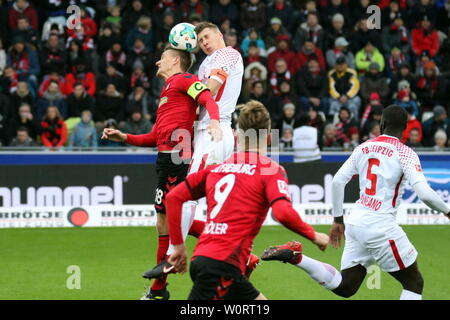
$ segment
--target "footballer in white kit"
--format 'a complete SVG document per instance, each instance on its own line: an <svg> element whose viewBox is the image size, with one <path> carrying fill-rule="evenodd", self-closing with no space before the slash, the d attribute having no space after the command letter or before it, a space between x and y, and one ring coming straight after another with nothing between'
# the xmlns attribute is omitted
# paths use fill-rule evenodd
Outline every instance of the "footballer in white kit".
<svg viewBox="0 0 450 320"><path fill-rule="evenodd" d="M422 170L418 155L411 149L400 141L407 122L407 113L403 107L393 105L383 111L381 126L383 134L358 146L334 176L332 186L334 222L330 232L330 243L338 248L345 229L345 243L340 272L332 266L308 257L301 253L301 244L296 242L270 248L262 255L262 260L279 260L292 263L304 270L314 279L326 288L343 297L349 297L356 293L365 277L369 266L377 263L383 271L387 272L402 284L403 290L400 299L417 300L421 299L423 287L423 279L418 267L416 259L418 255L417 251L396 221L396 213L405 185L408 181L420 199L429 207L443 213L450 219L450 209L428 184ZM346 184L355 176L359 178L360 197L344 224L343 217L343 204Z"/></svg>
<svg viewBox="0 0 450 320"><path fill-rule="evenodd" d="M234 150L234 136L231 127L231 122L232 114L235 110L236 106L241 90L244 69L242 56L238 51L231 47L226 47L222 35L219 30L207 23L206 26L201 29L196 28L200 47L207 56L199 67L198 76L200 80L209 87L216 102L219 106L220 118L220 125L223 135L223 139L217 142L213 142L210 135L207 131L207 127L209 123L209 115L205 107L200 106L199 115L199 119L196 123L194 130L194 151L189 171L189 174L195 172L211 164L221 163L230 156Z"/></svg>

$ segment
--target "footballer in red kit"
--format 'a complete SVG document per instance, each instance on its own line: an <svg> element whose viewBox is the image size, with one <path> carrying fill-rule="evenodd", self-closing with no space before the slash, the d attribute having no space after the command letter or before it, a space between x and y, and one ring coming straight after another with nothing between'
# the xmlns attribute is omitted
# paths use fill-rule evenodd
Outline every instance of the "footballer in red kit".
<svg viewBox="0 0 450 320"><path fill-rule="evenodd" d="M240 143L240 152L235 153L222 164L210 166L203 170L189 175L184 182L180 184L168 194L167 211L170 238L175 247L175 252L169 260L179 272L186 270L186 260L184 242L181 229L181 217L182 205L185 201L207 197L207 219L205 228L194 251L190 269L191 278L195 282L188 299L197 300L220 299L238 299L249 300L265 298L248 280L244 275L254 239L259 232L271 206L274 217L287 228L311 240L323 250L328 242L327 235L316 233L312 227L303 221L292 206L288 192L288 183L285 170L279 165L265 156L266 145L256 142L256 146L249 143L244 147ZM270 129L270 117L265 107L260 102L250 101L242 107L239 119L239 126L241 130L254 129L261 135L265 130L267 139L267 133Z"/></svg>
<svg viewBox="0 0 450 320"><path fill-rule="evenodd" d="M191 155L191 144L193 125L196 118L196 111L199 104L203 105L208 111L210 119L208 130L212 137L213 141L219 141L223 138L219 124L219 109L208 88L194 75L186 72L192 64L191 55L187 52L167 47L162 54L161 58L156 64L158 68L157 76L166 80L165 85L160 96L160 100L156 115L156 122L150 133L139 135L127 134L115 129L104 129L102 139L123 142L140 147L157 147L158 153L156 168L158 179L155 195L155 207L157 214L158 248L156 262L160 263L165 259L169 243L169 239L165 216L166 210L166 194L178 184L184 180L187 174ZM166 288L166 276L160 279L156 279L149 292L142 299L156 299L161 300L168 299L170 295ZM199 234L202 230L198 230L190 234ZM202 225L197 229L204 229Z"/></svg>

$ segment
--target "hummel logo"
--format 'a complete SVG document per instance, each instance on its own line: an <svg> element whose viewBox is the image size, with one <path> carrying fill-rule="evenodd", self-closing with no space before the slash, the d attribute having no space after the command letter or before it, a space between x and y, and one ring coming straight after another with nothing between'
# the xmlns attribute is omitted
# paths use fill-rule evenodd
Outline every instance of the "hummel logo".
<svg viewBox="0 0 450 320"><path fill-rule="evenodd" d="M163 271L163 273L168 273L174 269L174 266L169 266L171 267L164 266Z"/></svg>

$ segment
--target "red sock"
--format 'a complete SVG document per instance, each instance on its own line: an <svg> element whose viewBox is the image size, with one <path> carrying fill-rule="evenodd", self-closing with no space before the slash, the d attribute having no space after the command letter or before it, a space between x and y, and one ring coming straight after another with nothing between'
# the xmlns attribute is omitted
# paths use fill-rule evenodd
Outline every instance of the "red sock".
<svg viewBox="0 0 450 320"><path fill-rule="evenodd" d="M197 238L199 238L201 234L203 231L205 224L205 222L200 220L194 220L192 225L190 229L188 234L193 236Z"/></svg>
<svg viewBox="0 0 450 320"><path fill-rule="evenodd" d="M165 259L169 245L169 235L160 235L158 238L157 262L157 264L158 264ZM151 288L151 290L160 290L165 288L166 284L166 280L167 276L164 276L163 278L155 280Z"/></svg>

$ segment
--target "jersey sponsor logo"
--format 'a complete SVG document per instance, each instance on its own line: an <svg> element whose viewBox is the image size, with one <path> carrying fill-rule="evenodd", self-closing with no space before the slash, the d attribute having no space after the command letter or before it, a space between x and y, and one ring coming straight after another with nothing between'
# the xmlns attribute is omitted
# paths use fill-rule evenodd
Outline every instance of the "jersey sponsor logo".
<svg viewBox="0 0 450 320"><path fill-rule="evenodd" d="M421 168L420 164L416 164L415 167L417 172L422 172L422 168Z"/></svg>
<svg viewBox="0 0 450 320"><path fill-rule="evenodd" d="M229 72L229 68L226 66L222 66L221 70L222 69L227 75Z"/></svg>
<svg viewBox="0 0 450 320"><path fill-rule="evenodd" d="M204 84L199 81L196 81L190 86L187 92L189 96L190 96L194 99L196 99L200 92L201 93L203 91L208 89Z"/></svg>
<svg viewBox="0 0 450 320"><path fill-rule="evenodd" d="M215 223L211 221L212 222L207 223L203 232L206 234L217 235L223 235L227 233L228 225L227 223Z"/></svg>
<svg viewBox="0 0 450 320"><path fill-rule="evenodd" d="M256 165L248 164L230 164L226 163L219 166L212 170L212 172L217 173L237 173L250 175L254 175L255 173Z"/></svg>
<svg viewBox="0 0 450 320"><path fill-rule="evenodd" d="M375 211L377 211L381 208L382 204L382 202L372 197L364 195L362 195L360 199L356 202L366 207Z"/></svg>
<svg viewBox="0 0 450 320"><path fill-rule="evenodd" d="M378 153L384 155L388 157L392 157L393 153L393 150L391 149L380 145L372 144L373 145L366 146L362 148L362 152L365 154L374 153Z"/></svg>
<svg viewBox="0 0 450 320"><path fill-rule="evenodd" d="M168 97L162 97L160 100L160 102L158 106L159 107L160 107L164 104L167 103L168 99Z"/></svg>
<svg viewBox="0 0 450 320"><path fill-rule="evenodd" d="M280 193L288 195L288 186L286 182L287 181L281 180L277 180L277 182L278 188Z"/></svg>

